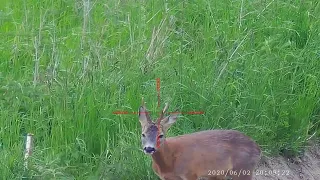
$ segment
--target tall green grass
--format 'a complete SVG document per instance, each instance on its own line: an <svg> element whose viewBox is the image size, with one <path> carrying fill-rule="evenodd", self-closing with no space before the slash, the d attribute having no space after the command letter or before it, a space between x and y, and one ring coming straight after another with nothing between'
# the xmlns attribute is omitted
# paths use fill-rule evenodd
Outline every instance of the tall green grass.
<svg viewBox="0 0 320 180"><path fill-rule="evenodd" d="M156 177L151 169L150 158L145 156L140 149L140 126L136 115L116 115L111 112L118 110L137 111L143 96L155 119L158 110L157 105L156 78L161 78L161 103L170 102L172 112L177 106L183 111L205 111L204 115L184 115L169 132L168 136L172 136L207 129L237 129L253 137L260 145L266 155L272 155L284 152L296 154L303 150L305 143L309 138L319 136L320 94L320 3L314 0L296 1L279 1L265 0L211 1L207 0L189 1L99 1L82 0L44 1L29 0L17 1L4 0L0 8L0 173L0 179L100 179L152 179ZM34 133L35 147L29 163L30 169L25 172L23 165L24 135L29 132Z"/></svg>

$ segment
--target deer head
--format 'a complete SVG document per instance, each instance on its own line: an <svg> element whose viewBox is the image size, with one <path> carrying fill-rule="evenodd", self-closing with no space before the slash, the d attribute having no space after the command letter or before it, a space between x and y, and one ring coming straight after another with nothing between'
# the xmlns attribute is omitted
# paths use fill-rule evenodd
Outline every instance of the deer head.
<svg viewBox="0 0 320 180"><path fill-rule="evenodd" d="M141 124L142 131L141 138L142 146L144 153L148 154L152 154L158 150L164 144L165 140L165 136L167 131L173 123L175 123L179 114L178 113L170 115L169 115L165 117L164 116L168 108L168 104L166 103L164 108L160 114L160 116L156 121L152 121L150 117L149 113L146 108L145 105L143 98L142 99L142 104L139 109L139 120Z"/></svg>

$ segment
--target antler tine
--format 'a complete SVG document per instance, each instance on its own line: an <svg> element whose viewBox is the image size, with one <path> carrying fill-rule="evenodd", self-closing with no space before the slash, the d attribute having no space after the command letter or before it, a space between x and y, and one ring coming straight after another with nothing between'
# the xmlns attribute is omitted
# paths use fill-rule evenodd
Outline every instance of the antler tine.
<svg viewBox="0 0 320 180"><path fill-rule="evenodd" d="M141 104L142 108L144 109L142 113L145 114L145 115L147 119L147 121L152 122L151 118L148 111L147 110L145 104L144 97L142 97Z"/></svg>
<svg viewBox="0 0 320 180"><path fill-rule="evenodd" d="M168 103L165 103L165 106L161 113L159 118L158 121L161 121L163 119L164 115L168 109L168 105L169 107Z"/></svg>
<svg viewBox="0 0 320 180"><path fill-rule="evenodd" d="M144 97L142 97L141 104L144 108L145 106Z"/></svg>
<svg viewBox="0 0 320 180"><path fill-rule="evenodd" d="M165 106L162 112L163 115L168 109L168 103L165 103Z"/></svg>

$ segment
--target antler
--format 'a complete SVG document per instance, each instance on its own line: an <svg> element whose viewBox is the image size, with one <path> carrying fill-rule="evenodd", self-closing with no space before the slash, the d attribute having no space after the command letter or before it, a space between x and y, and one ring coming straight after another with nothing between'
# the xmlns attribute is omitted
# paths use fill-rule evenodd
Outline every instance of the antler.
<svg viewBox="0 0 320 180"><path fill-rule="evenodd" d="M150 117L149 113L146 108L145 105L144 97L142 97L141 103L142 109L143 107L143 112L139 112L139 115L141 113L145 114L145 115L147 119L147 121L152 122L151 118Z"/></svg>
<svg viewBox="0 0 320 180"><path fill-rule="evenodd" d="M145 107L144 97L142 97L141 104L141 106Z"/></svg>
<svg viewBox="0 0 320 180"><path fill-rule="evenodd" d="M169 107L168 103L165 103L165 107L164 108L160 114L160 116L158 120L158 123L163 119L164 115L168 109L168 105Z"/></svg>

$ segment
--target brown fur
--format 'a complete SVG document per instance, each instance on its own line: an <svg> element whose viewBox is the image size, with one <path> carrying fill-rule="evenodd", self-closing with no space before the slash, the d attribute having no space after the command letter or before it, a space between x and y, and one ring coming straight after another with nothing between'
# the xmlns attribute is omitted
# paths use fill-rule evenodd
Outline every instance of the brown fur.
<svg viewBox="0 0 320 180"><path fill-rule="evenodd" d="M242 168L241 174L248 174L246 175L232 177L233 180L239 179L240 180L251 179L253 171L260 158L260 149L250 138L235 130L209 130L181 136L167 138L165 142L156 153L152 154L153 164L152 166L157 175L166 180L173 179L182 179L195 180L200 177L204 177L201 179L212 178L210 179L219 178L223 179L227 171L237 171L238 174ZM220 176L214 174L220 173Z"/></svg>

